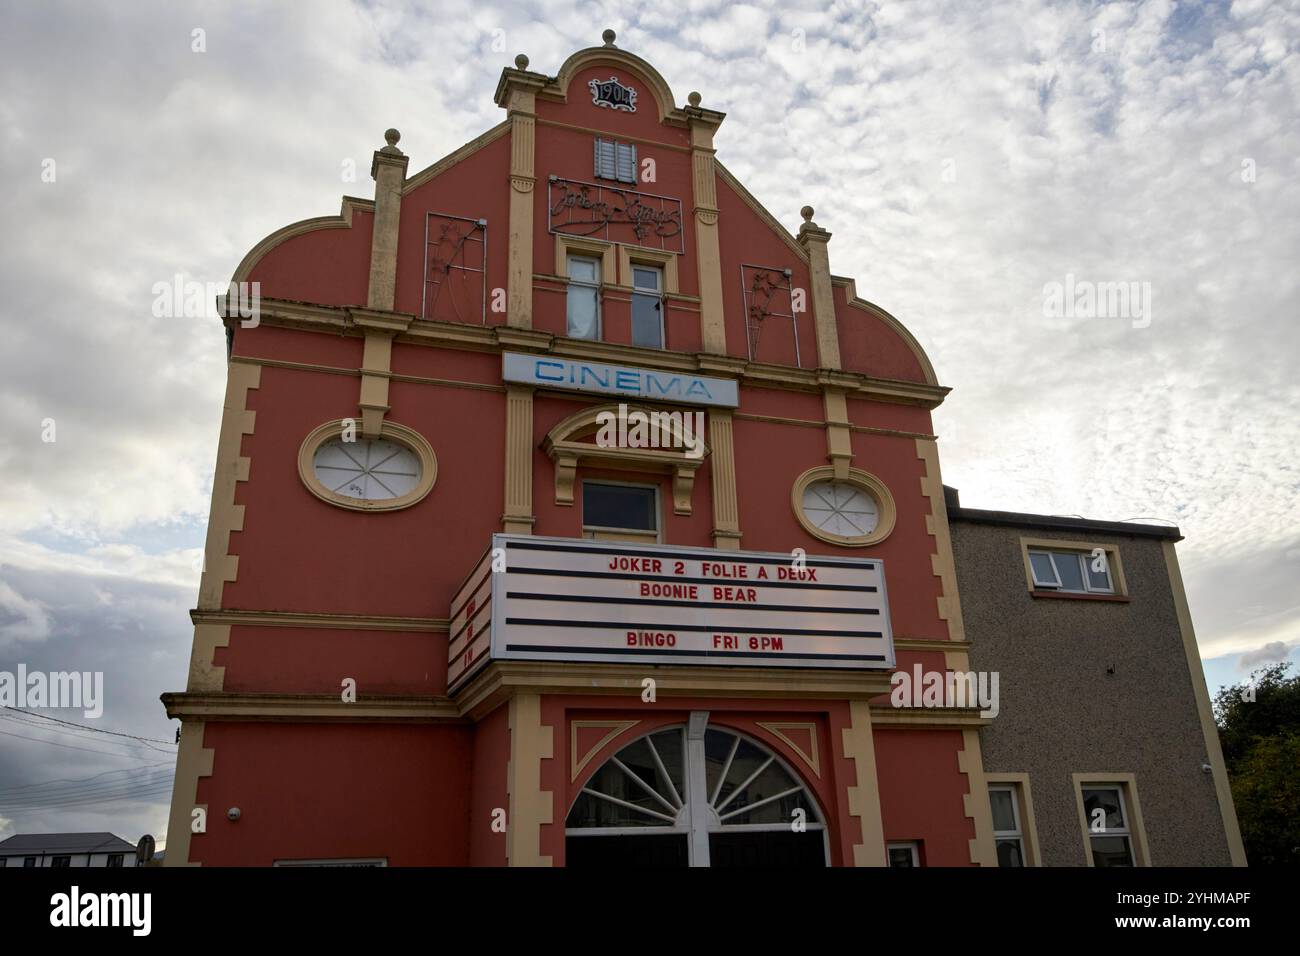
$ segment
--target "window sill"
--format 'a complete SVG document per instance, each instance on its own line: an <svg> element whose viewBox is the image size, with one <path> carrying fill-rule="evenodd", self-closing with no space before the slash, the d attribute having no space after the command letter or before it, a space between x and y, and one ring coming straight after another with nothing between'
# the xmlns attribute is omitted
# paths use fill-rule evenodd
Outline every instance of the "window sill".
<svg viewBox="0 0 1300 956"><path fill-rule="evenodd" d="M1070 600L1099 601L1117 603L1130 603L1130 596L1119 594L1109 594L1066 592L1051 590L1037 590L1030 590L1031 597L1036 598L1063 599Z"/></svg>

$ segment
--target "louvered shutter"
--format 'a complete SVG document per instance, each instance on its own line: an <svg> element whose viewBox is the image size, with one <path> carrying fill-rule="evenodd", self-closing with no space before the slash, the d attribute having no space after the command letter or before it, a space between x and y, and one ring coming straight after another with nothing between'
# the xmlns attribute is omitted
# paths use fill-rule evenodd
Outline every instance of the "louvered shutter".
<svg viewBox="0 0 1300 956"><path fill-rule="evenodd" d="M616 147L617 159L617 173L616 177L620 182L636 183L636 147L632 144L617 143Z"/></svg>
<svg viewBox="0 0 1300 956"><path fill-rule="evenodd" d="M597 138L595 142L595 174L596 178L617 179L616 143Z"/></svg>

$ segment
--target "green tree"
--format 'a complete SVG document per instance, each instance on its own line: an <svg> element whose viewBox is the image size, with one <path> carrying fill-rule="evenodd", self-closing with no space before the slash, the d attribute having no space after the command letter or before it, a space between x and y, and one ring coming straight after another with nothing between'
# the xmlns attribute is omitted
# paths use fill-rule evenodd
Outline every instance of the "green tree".
<svg viewBox="0 0 1300 956"><path fill-rule="evenodd" d="M1300 864L1300 675L1289 675L1290 663L1279 663L1253 673L1248 681L1221 689L1213 702L1235 805L1249 862L1253 864Z"/></svg>

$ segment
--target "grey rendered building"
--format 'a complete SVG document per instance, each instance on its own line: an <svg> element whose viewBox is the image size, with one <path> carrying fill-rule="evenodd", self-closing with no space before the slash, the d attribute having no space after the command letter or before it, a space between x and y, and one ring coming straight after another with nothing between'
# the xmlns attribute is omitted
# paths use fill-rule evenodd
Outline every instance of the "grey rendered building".
<svg viewBox="0 0 1300 956"><path fill-rule="evenodd" d="M1006 864L1057 866L1108 865L1194 866L1245 865L1245 856L1174 547L1182 535L1174 527L963 509L955 489L946 488L945 497L972 670L999 673L1000 711L979 731L1000 859Z"/></svg>

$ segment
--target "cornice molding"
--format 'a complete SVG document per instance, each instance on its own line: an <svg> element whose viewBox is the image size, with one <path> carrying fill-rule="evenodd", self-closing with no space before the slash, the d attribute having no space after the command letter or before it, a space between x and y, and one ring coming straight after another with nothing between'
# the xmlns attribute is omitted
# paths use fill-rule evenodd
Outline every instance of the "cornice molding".
<svg viewBox="0 0 1300 956"><path fill-rule="evenodd" d="M827 384L843 389L848 397L936 408L951 389L937 385L877 378L861 373L836 370L798 368L747 361L736 357L704 353L673 352L620 344L573 339L533 329L421 320L408 313L387 313L356 307L335 307L275 299L262 299L260 321L265 325L356 335L362 334L367 326L406 330L395 332L398 341L410 344L488 352L519 350L576 359L627 364L670 371L718 374L737 378L742 385L820 393ZM240 321L237 315L225 319L228 326Z"/></svg>

